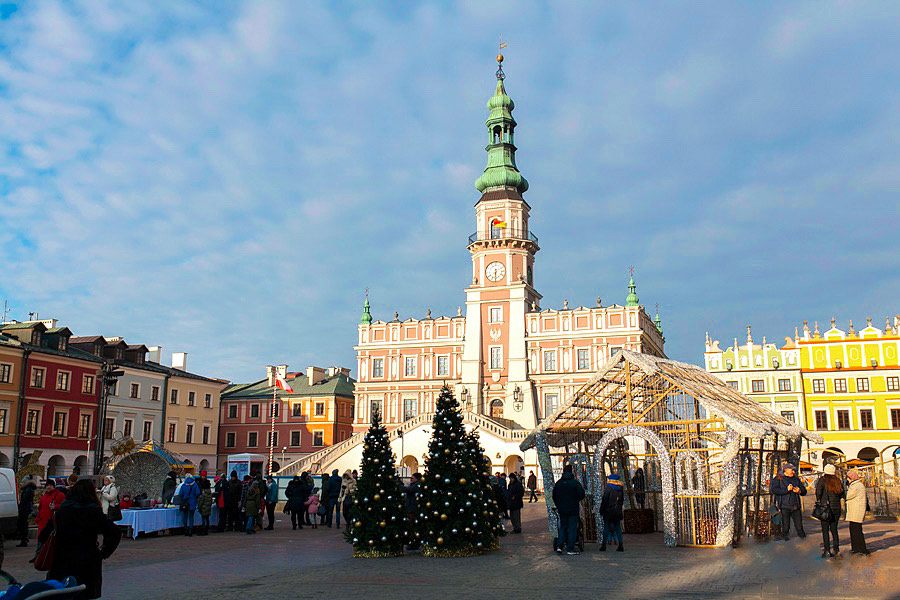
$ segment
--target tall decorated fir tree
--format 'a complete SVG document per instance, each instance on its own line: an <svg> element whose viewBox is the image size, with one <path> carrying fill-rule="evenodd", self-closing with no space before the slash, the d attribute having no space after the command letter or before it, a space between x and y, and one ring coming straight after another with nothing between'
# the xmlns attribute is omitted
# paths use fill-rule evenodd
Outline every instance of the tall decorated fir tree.
<svg viewBox="0 0 900 600"><path fill-rule="evenodd" d="M442 390L437 402L428 456L425 463L426 470L418 501L420 534L423 545L422 554L439 557L472 555L498 548L497 537L502 534L497 505L488 482L489 473L477 437L466 432L458 404L446 385Z"/></svg>
<svg viewBox="0 0 900 600"><path fill-rule="evenodd" d="M382 426L379 412L373 411L372 423L364 441L362 463L353 505L350 511L350 525L346 538L353 545L355 557L385 557L402 555L407 536L406 527L405 497L394 464L394 457L390 447L387 430Z"/></svg>

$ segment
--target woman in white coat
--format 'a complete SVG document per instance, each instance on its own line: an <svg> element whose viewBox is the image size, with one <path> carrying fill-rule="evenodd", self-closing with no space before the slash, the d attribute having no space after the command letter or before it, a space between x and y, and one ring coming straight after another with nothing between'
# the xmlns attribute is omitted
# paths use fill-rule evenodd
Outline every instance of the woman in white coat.
<svg viewBox="0 0 900 600"><path fill-rule="evenodd" d="M846 493L846 518L848 522L851 541L851 553L856 554L868 555L862 528L862 523L865 517L867 503L865 486L856 469L852 469L847 473L847 478L850 483Z"/></svg>
<svg viewBox="0 0 900 600"><path fill-rule="evenodd" d="M119 503L119 489L115 483L115 479L112 475L104 476L104 484L101 490L100 497L102 511L104 515L111 516L109 511L111 507L118 507Z"/></svg>

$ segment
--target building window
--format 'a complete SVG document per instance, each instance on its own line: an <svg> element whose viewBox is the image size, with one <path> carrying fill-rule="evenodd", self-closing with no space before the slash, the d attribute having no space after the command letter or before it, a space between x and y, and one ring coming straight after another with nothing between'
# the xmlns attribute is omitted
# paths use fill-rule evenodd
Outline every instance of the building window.
<svg viewBox="0 0 900 600"><path fill-rule="evenodd" d="M55 412L54 415L53 427L52 436L66 436L66 412Z"/></svg>
<svg viewBox="0 0 900 600"><path fill-rule="evenodd" d="M270 417L278 418L280 414L280 403L275 403L271 404L270 413Z"/></svg>
<svg viewBox="0 0 900 600"><path fill-rule="evenodd" d="M412 377L416 375L416 357L405 357L405 376Z"/></svg>
<svg viewBox="0 0 900 600"><path fill-rule="evenodd" d="M250 406L250 418L259 418L260 413L259 406L260 405L254 404Z"/></svg>
<svg viewBox="0 0 900 600"><path fill-rule="evenodd" d="M11 381L12 365L8 364L0 364L0 383L10 383Z"/></svg>
<svg viewBox="0 0 900 600"><path fill-rule="evenodd" d="M91 415L86 414L82 414L80 417L79 429L78 436L81 438L85 438L90 437L91 427Z"/></svg>
<svg viewBox="0 0 900 600"><path fill-rule="evenodd" d="M790 379L778 379L778 392L787 392L791 391L791 383Z"/></svg>
<svg viewBox="0 0 900 600"><path fill-rule="evenodd" d="M210 432L210 426L206 425L204 425L202 431L202 444L205 444L203 445L209 444Z"/></svg>
<svg viewBox="0 0 900 600"><path fill-rule="evenodd" d="M236 405L229 405L228 408L228 418L232 419L236 419L238 416L238 406Z"/></svg>
<svg viewBox="0 0 900 600"><path fill-rule="evenodd" d="M45 369L43 368L33 367L31 375L31 387L40 388L44 388L44 381Z"/></svg>
<svg viewBox="0 0 900 600"><path fill-rule="evenodd" d="M887 391L900 391L900 377L894 376L890 377L887 377Z"/></svg>
<svg viewBox="0 0 900 600"><path fill-rule="evenodd" d="M194 426L191 424L187 424L186 427L185 443L189 444L193 442L193 430Z"/></svg>
<svg viewBox="0 0 900 600"><path fill-rule="evenodd" d="M168 442L174 443L176 438L176 423L170 423L168 427L168 437L167 435Z"/></svg>
<svg viewBox="0 0 900 600"><path fill-rule="evenodd" d="M226 432L225 445L227 447L235 447L236 443L236 434L233 432Z"/></svg>
<svg viewBox="0 0 900 600"><path fill-rule="evenodd" d="M178 390L176 389L172 389L170 393L170 404L178 404Z"/></svg>
<svg viewBox="0 0 900 600"><path fill-rule="evenodd" d="M490 348L490 369L503 369L503 356L502 347L496 346Z"/></svg>
<svg viewBox="0 0 900 600"><path fill-rule="evenodd" d="M825 379L813 379L813 393L825 393Z"/></svg>
<svg viewBox="0 0 900 600"><path fill-rule="evenodd" d="M189 391L188 396L188 406L191 407L195 406L195 402L196 394L194 391Z"/></svg>
<svg viewBox="0 0 900 600"><path fill-rule="evenodd" d="M290 431L290 446L301 446L301 431Z"/></svg>
<svg viewBox="0 0 900 600"><path fill-rule="evenodd" d="M204 407L207 408L211 408L211 394L205 394L204 401Z"/></svg>
<svg viewBox="0 0 900 600"><path fill-rule="evenodd" d="M88 375L83 375L83 381L82 392L85 394L93 394L94 390L94 376Z"/></svg>
<svg viewBox="0 0 900 600"><path fill-rule="evenodd" d="M577 349L577 370L590 370L590 350L586 348L582 349Z"/></svg>
<svg viewBox="0 0 900 600"><path fill-rule="evenodd" d="M354 403L350 403L349 408L349 420L353 420L355 416L355 405Z"/></svg>
<svg viewBox="0 0 900 600"><path fill-rule="evenodd" d="M544 351L543 356L543 370L546 372L551 372L556 371L556 351Z"/></svg>
<svg viewBox="0 0 900 600"><path fill-rule="evenodd" d="M873 412L871 409L861 409L860 412L860 429L874 429L874 425Z"/></svg>
<svg viewBox="0 0 900 600"><path fill-rule="evenodd" d="M295 417L302 417L303 415L303 407L302 403L296 403L292 405L292 416Z"/></svg>
<svg viewBox="0 0 900 600"><path fill-rule="evenodd" d="M104 418L104 439L112 439L113 437L115 423L114 418Z"/></svg>
<svg viewBox="0 0 900 600"><path fill-rule="evenodd" d="M836 410L837 420L837 426L838 430L847 430L851 429L850 416L849 410Z"/></svg>
<svg viewBox="0 0 900 600"><path fill-rule="evenodd" d="M817 430L828 430L828 424L827 411L823 410L815 410L815 422Z"/></svg>
<svg viewBox="0 0 900 600"><path fill-rule="evenodd" d="M891 408L890 410L892 429L900 429L900 408Z"/></svg>
<svg viewBox="0 0 900 600"><path fill-rule="evenodd" d="M544 398L545 400L545 417L550 415L555 412L558 408L558 394L545 394Z"/></svg>
<svg viewBox="0 0 900 600"><path fill-rule="evenodd" d="M270 446L278 446L278 431L273 432L269 431L267 437L268 442L267 445Z"/></svg>
<svg viewBox="0 0 900 600"><path fill-rule="evenodd" d="M836 393L842 393L847 392L847 383L846 379L842 378L838 378L834 380L834 387Z"/></svg>
<svg viewBox="0 0 900 600"><path fill-rule="evenodd" d="M324 416L325 414L325 403L323 402L317 402L315 403L314 412L315 416Z"/></svg>
<svg viewBox="0 0 900 600"><path fill-rule="evenodd" d="M373 360L372 365L372 377L383 377L384 373L384 359L379 358Z"/></svg>
<svg viewBox="0 0 900 600"><path fill-rule="evenodd" d="M114 380L112 383L107 386L108 391L109 389L109 394L113 396L118 396L118 380Z"/></svg>
<svg viewBox="0 0 900 600"><path fill-rule="evenodd" d="M123 433L124 437L129 437L132 435L133 425L133 420L127 419L124 420Z"/></svg>
<svg viewBox="0 0 900 600"><path fill-rule="evenodd" d="M783 417L792 423L795 423L795 415L794 411L781 411L781 416Z"/></svg>
<svg viewBox="0 0 900 600"><path fill-rule="evenodd" d="M437 359L437 376L449 376L449 356L438 356Z"/></svg>
<svg viewBox="0 0 900 600"><path fill-rule="evenodd" d="M726 384L733 389L737 390L738 388L738 381L732 381L727 381Z"/></svg>
<svg viewBox="0 0 900 600"><path fill-rule="evenodd" d="M151 389L151 401L159 401L160 390L160 386L152 386Z"/></svg>
<svg viewBox="0 0 900 600"><path fill-rule="evenodd" d="M417 412L417 400L414 398L405 398L403 402L404 410L404 415L403 417L404 421L411 419L415 417Z"/></svg>
<svg viewBox="0 0 900 600"><path fill-rule="evenodd" d="M372 400L370 404L370 414L373 415L377 412L379 414L383 417L383 408L381 400Z"/></svg>
<svg viewBox="0 0 900 600"><path fill-rule="evenodd" d="M257 446L258 436L257 432L249 432L248 435L248 447L255 447Z"/></svg>
<svg viewBox="0 0 900 600"><path fill-rule="evenodd" d="M313 446L324 446L324 431L313 431Z"/></svg>
<svg viewBox="0 0 900 600"><path fill-rule="evenodd" d="M7 420L8 410L4 408L0 408L0 433L7 433Z"/></svg>
<svg viewBox="0 0 900 600"><path fill-rule="evenodd" d="M751 388L752 392L765 392L765 380L751 380Z"/></svg>
<svg viewBox="0 0 900 600"><path fill-rule="evenodd" d="M144 421L143 424L142 441L150 441L152 436L152 425L153 425L152 421Z"/></svg>
<svg viewBox="0 0 900 600"><path fill-rule="evenodd" d="M131 383L130 386L130 398L139 398L140 394L140 385L137 383Z"/></svg>
<svg viewBox="0 0 900 600"><path fill-rule="evenodd" d="M856 378L857 392L870 392L869 385L869 378Z"/></svg>
<svg viewBox="0 0 900 600"><path fill-rule="evenodd" d="M489 323L503 323L503 311L502 307L491 307L489 310Z"/></svg>
<svg viewBox="0 0 900 600"><path fill-rule="evenodd" d="M40 414L40 411L35 409L29 409L26 416L25 433L34 435L38 434Z"/></svg>

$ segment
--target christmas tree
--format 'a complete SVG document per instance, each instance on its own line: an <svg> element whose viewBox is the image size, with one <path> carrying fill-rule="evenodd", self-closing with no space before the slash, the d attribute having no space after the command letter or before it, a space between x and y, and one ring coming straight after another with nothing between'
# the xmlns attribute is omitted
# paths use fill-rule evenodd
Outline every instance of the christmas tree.
<svg viewBox="0 0 900 600"><path fill-rule="evenodd" d="M498 548L497 538L503 532L495 499L488 481L489 471L476 435L466 433L458 404L448 388L444 386L437 401L429 452L425 465L426 471L418 502L420 535L423 542L423 554L431 556L467 556Z"/></svg>
<svg viewBox="0 0 900 600"><path fill-rule="evenodd" d="M364 441L362 464L354 501L350 511L350 526L345 538L353 545L355 557L385 557L402 555L407 535L405 523L405 498L400 480L395 471L393 454L391 450L386 429L381 424L378 411L373 411L372 423Z"/></svg>

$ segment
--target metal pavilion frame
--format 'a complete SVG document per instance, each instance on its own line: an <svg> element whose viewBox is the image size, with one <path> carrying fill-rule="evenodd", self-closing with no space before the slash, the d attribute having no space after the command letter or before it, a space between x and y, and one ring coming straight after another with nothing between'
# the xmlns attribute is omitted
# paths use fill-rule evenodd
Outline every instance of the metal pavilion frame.
<svg viewBox="0 0 900 600"><path fill-rule="evenodd" d="M739 538L745 512L738 496L751 499L745 510L756 521L760 512L764 481L781 458L798 456L802 437L815 441L819 437L797 426L719 380L697 366L623 350L553 414L543 421L521 445L522 451L536 446L546 490L552 489L554 482L553 465L568 461L579 465L589 492L601 493L607 471L623 473L630 506L636 506L627 468L642 465L658 486L641 492L652 495L657 511L661 503L666 545L725 546ZM548 495L548 524L554 536L557 523L552 500ZM626 438L644 440L644 450L626 448ZM595 512L597 523L603 519Z"/></svg>

